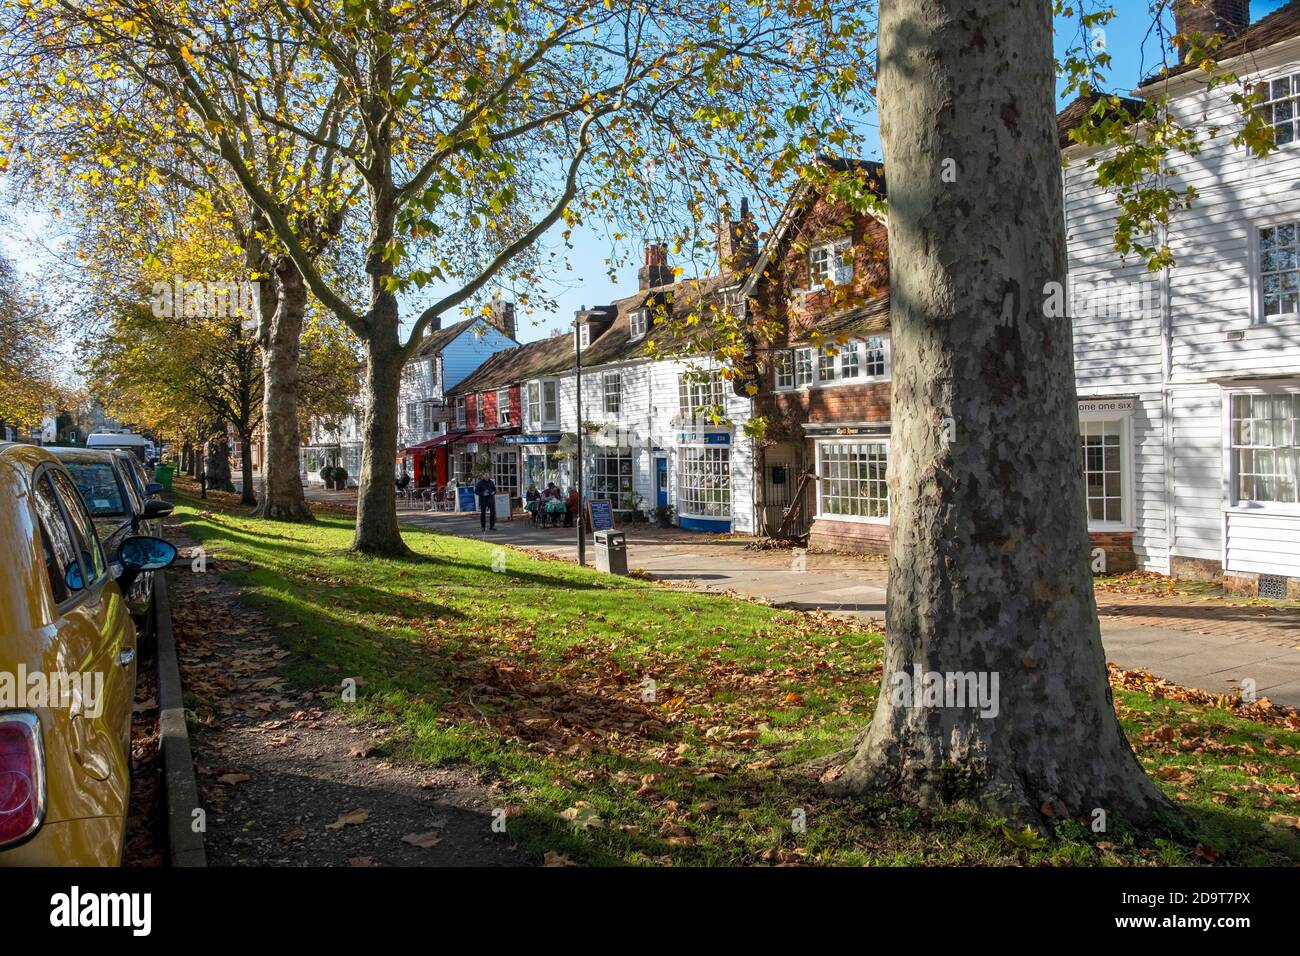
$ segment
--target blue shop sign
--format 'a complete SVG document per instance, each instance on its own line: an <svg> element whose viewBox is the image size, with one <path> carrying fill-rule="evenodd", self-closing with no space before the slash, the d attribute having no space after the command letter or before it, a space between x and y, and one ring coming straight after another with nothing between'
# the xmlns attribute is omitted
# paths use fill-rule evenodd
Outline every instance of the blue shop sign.
<svg viewBox="0 0 1300 956"><path fill-rule="evenodd" d="M561 436L558 432L553 434L538 434L516 435L507 436L502 439L503 442L511 444L556 444L561 440Z"/></svg>
<svg viewBox="0 0 1300 956"><path fill-rule="evenodd" d="M696 432L692 433L678 433L678 444L685 444L730 445L732 437L729 432Z"/></svg>

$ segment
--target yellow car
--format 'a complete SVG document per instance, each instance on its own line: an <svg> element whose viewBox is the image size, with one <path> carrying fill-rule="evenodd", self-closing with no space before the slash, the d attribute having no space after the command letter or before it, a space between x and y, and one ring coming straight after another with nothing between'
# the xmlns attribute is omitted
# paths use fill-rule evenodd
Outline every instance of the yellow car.
<svg viewBox="0 0 1300 956"><path fill-rule="evenodd" d="M121 861L130 790L130 734L136 672L136 631L122 594L142 572L164 569L175 559L175 548L161 539L137 536L122 538L114 554L106 556L74 481L55 456L36 446L0 443L0 865L118 865Z"/></svg>

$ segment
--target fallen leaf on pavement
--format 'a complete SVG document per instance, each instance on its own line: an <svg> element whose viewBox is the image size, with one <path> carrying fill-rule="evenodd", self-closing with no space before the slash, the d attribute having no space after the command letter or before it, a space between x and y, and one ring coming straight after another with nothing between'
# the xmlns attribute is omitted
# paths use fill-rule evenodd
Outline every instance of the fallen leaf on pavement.
<svg viewBox="0 0 1300 956"><path fill-rule="evenodd" d="M358 808L346 812L340 815L334 823L327 824L325 828L340 830L349 825L358 825L367 821L369 816L369 810Z"/></svg>

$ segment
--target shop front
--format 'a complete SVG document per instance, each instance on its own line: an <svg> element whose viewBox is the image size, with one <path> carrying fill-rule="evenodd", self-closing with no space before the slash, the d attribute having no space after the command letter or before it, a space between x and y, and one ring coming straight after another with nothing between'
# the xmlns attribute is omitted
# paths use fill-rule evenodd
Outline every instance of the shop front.
<svg viewBox="0 0 1300 956"><path fill-rule="evenodd" d="M678 434L675 452L676 464L676 510L679 527L688 530L722 533L730 532L733 526L732 503L732 435L729 430L713 429L696 429Z"/></svg>
<svg viewBox="0 0 1300 956"><path fill-rule="evenodd" d="M506 441L510 438L517 438L516 429L483 430L462 433L452 438L448 455L448 466L452 480L461 485L472 485L484 474L490 475L500 494L509 494L513 500L521 497L521 477L520 456L516 445Z"/></svg>
<svg viewBox="0 0 1300 956"><path fill-rule="evenodd" d="M549 483L561 484L563 477L561 467L564 457L558 453L562 435L558 433L523 434L509 435L502 439L503 444L514 449L518 457L521 490L526 491L530 484L542 489Z"/></svg>
<svg viewBox="0 0 1300 956"><path fill-rule="evenodd" d="M890 426L887 421L840 424L808 424L804 426L816 477L811 499L813 518L809 544L820 549L884 553L888 550L890 507L887 478L890 453Z"/></svg>

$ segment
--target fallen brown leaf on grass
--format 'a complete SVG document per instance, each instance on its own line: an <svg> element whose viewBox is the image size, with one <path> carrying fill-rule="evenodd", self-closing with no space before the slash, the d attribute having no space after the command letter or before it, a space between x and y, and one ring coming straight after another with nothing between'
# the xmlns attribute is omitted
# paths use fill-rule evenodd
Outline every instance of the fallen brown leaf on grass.
<svg viewBox="0 0 1300 956"><path fill-rule="evenodd" d="M250 776L241 772L233 772L223 774L218 777L219 782L233 786L252 780Z"/></svg>

